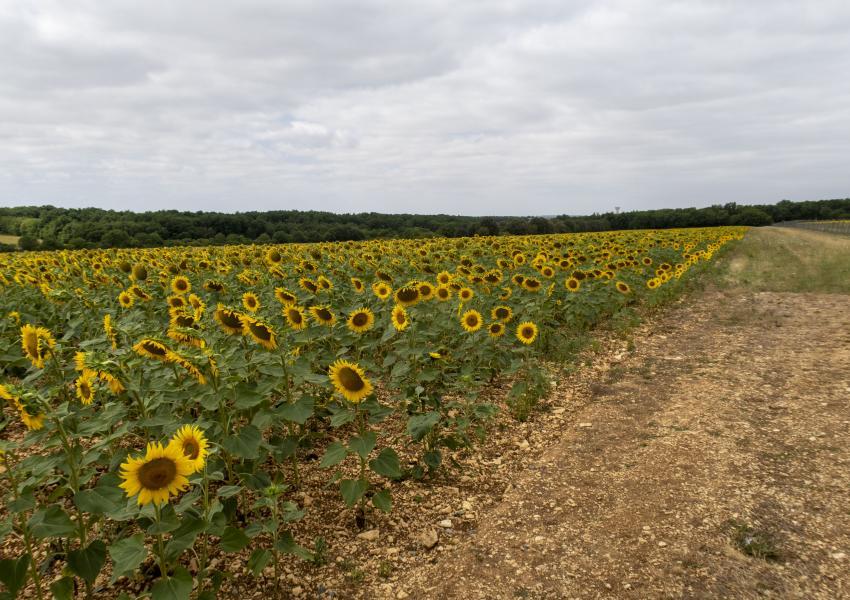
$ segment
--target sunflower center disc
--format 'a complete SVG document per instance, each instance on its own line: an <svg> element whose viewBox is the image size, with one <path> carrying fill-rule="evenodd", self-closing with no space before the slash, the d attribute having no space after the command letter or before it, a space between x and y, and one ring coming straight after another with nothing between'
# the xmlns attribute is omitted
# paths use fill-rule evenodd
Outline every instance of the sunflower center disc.
<svg viewBox="0 0 850 600"><path fill-rule="evenodd" d="M177 476L177 468L175 462L169 458L161 457L146 463L139 468L139 481L146 489L155 490L161 489L171 484Z"/></svg>

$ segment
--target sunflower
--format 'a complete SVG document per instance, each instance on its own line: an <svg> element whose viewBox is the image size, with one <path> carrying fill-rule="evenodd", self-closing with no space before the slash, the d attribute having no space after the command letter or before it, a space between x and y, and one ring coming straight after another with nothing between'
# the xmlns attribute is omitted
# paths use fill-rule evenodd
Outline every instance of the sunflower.
<svg viewBox="0 0 850 600"><path fill-rule="evenodd" d="M480 329L483 323L481 314L475 310L468 310L461 316L461 324L465 331L471 333Z"/></svg>
<svg viewBox="0 0 850 600"><path fill-rule="evenodd" d="M282 305L287 306L295 304L298 298L289 290L285 288L281 287L277 287L274 291L276 298Z"/></svg>
<svg viewBox="0 0 850 600"><path fill-rule="evenodd" d="M252 292L245 292L242 297L242 303L245 308L250 312L255 313L260 307L260 302L256 295Z"/></svg>
<svg viewBox="0 0 850 600"><path fill-rule="evenodd" d="M206 308L206 305L200 297L195 294L190 294L188 300L190 305L195 312L196 316L197 321L204 312Z"/></svg>
<svg viewBox="0 0 850 600"><path fill-rule="evenodd" d="M117 341L115 332L112 325L111 315L107 313L104 315L103 322L104 330L107 338L110 342L113 349L117 349Z"/></svg>
<svg viewBox="0 0 850 600"><path fill-rule="evenodd" d="M225 284L220 281L212 279L207 279L203 285L204 289L210 292L217 292L219 293L225 291Z"/></svg>
<svg viewBox="0 0 850 600"><path fill-rule="evenodd" d="M172 362L173 358L172 351L166 346L157 340L146 338L141 340L133 346L133 350L140 355L164 362Z"/></svg>
<svg viewBox="0 0 850 600"><path fill-rule="evenodd" d="M452 279L452 275L447 271L442 271L435 277L439 285L446 285L450 283Z"/></svg>
<svg viewBox="0 0 850 600"><path fill-rule="evenodd" d="M178 295L172 295L167 297L167 303L170 308L182 308L187 306L187 301L185 297Z"/></svg>
<svg viewBox="0 0 850 600"><path fill-rule="evenodd" d="M627 294L631 292L631 288L626 283L621 281L617 281L615 285L617 291L623 294Z"/></svg>
<svg viewBox="0 0 850 600"><path fill-rule="evenodd" d="M37 327L30 324L25 324L21 329L21 343L24 354L31 362L35 367L40 369L44 368L45 360L52 351L55 346L55 341L49 330L43 327Z"/></svg>
<svg viewBox="0 0 850 600"><path fill-rule="evenodd" d="M188 279L184 276L178 275L172 279L171 284L171 288L174 294L181 295L185 294L191 291L191 284Z"/></svg>
<svg viewBox="0 0 850 600"><path fill-rule="evenodd" d="M148 273L146 267L142 264L137 264L133 266L131 273L133 280L139 281L143 281L147 279Z"/></svg>
<svg viewBox="0 0 850 600"><path fill-rule="evenodd" d="M522 285L525 289L532 292L536 292L540 290L542 286L541 282L534 278L529 277L524 279Z"/></svg>
<svg viewBox="0 0 850 600"><path fill-rule="evenodd" d="M219 304L214 314L214 318L220 325L225 332L231 335L240 335L244 333L244 329L241 321L242 314L221 304Z"/></svg>
<svg viewBox="0 0 850 600"><path fill-rule="evenodd" d="M350 280L353 288L356 293L362 293L365 288L364 283L358 278L352 277Z"/></svg>
<svg viewBox="0 0 850 600"><path fill-rule="evenodd" d="M488 335L493 338L498 338L505 334L505 326L503 322L499 321L495 321L488 326Z"/></svg>
<svg viewBox="0 0 850 600"><path fill-rule="evenodd" d="M660 279L656 278L652 278L648 280L647 280L646 284L647 288L651 289L655 289L658 288L661 283Z"/></svg>
<svg viewBox="0 0 850 600"><path fill-rule="evenodd" d="M300 330L306 328L307 324L306 314L302 308L293 304L283 308L283 314L285 317L289 326L296 330Z"/></svg>
<svg viewBox="0 0 850 600"><path fill-rule="evenodd" d="M518 325L516 332L517 339L524 344L529 345L534 342L538 334L538 328L533 322L527 321Z"/></svg>
<svg viewBox="0 0 850 600"><path fill-rule="evenodd" d="M414 305L418 303L420 299L419 289L413 285L409 285L397 289L394 296L396 303L406 308Z"/></svg>
<svg viewBox="0 0 850 600"><path fill-rule="evenodd" d="M505 301L511 298L512 294L513 293L511 288L509 287L503 287L501 288L503 293L499 296L499 300L504 301Z"/></svg>
<svg viewBox="0 0 850 600"><path fill-rule="evenodd" d="M373 389L372 385L361 368L357 364L342 360L338 360L329 367L329 377L337 392L338 392L351 402L358 403L371 394Z"/></svg>
<svg viewBox="0 0 850 600"><path fill-rule="evenodd" d="M409 317L404 307L400 305L395 305L391 314L391 321L394 327L398 331L402 331L408 327L410 323Z"/></svg>
<svg viewBox="0 0 850 600"><path fill-rule="evenodd" d="M375 318L371 310L367 308L361 308L351 312L347 320L347 325L350 330L357 333L363 333L371 329L374 324Z"/></svg>
<svg viewBox="0 0 850 600"><path fill-rule="evenodd" d="M151 300L151 296L140 287L137 285L132 285L128 288L128 292L135 298L145 301Z"/></svg>
<svg viewBox="0 0 850 600"><path fill-rule="evenodd" d="M91 405L95 395L94 384L96 377L96 372L87 369L75 380L76 395L83 405Z"/></svg>
<svg viewBox="0 0 850 600"><path fill-rule="evenodd" d="M513 316L513 312L511 308L507 306L495 306L491 311L491 317L492 319L501 321L505 323L510 322Z"/></svg>
<svg viewBox="0 0 850 600"><path fill-rule="evenodd" d="M152 502L159 505L167 502L172 495L176 495L187 488L189 484L187 477L193 473L192 461L184 455L179 446L170 444L166 448L156 441L148 444L145 456L137 458L129 457L121 466L120 475L124 482L119 485L130 497L138 494L138 504L143 506Z"/></svg>
<svg viewBox="0 0 850 600"><path fill-rule="evenodd" d="M269 350L277 348L276 338L276 334L272 328L267 324L258 319L242 314L241 319L244 333L250 335L254 341Z"/></svg>
<svg viewBox="0 0 850 600"><path fill-rule="evenodd" d="M121 307L125 308L129 308L133 306L134 302L134 298L131 294L126 291L121 291L118 296L118 300Z"/></svg>
<svg viewBox="0 0 850 600"><path fill-rule="evenodd" d="M299 280L299 286L307 292L315 294L319 289L318 284L308 278L304 277Z"/></svg>
<svg viewBox="0 0 850 600"><path fill-rule="evenodd" d="M581 281L574 277L570 277L565 280L565 288L570 292L578 292L581 286Z"/></svg>
<svg viewBox="0 0 850 600"><path fill-rule="evenodd" d="M418 290L421 301L427 301L434 297L435 287L429 282L420 282L418 285Z"/></svg>
<svg viewBox="0 0 850 600"><path fill-rule="evenodd" d="M317 278L316 283L320 290L329 291L333 289L333 283L327 278L323 275L321 275Z"/></svg>
<svg viewBox="0 0 850 600"><path fill-rule="evenodd" d="M169 443L169 446L173 445L177 446L183 455L188 459L194 473L203 469L207 453L208 441L200 428L194 425L184 425L177 430Z"/></svg>
<svg viewBox="0 0 850 600"><path fill-rule="evenodd" d="M376 282L372 284L372 289L375 296L382 300L386 300L390 296L392 292L392 288L385 283L381 282Z"/></svg>
<svg viewBox="0 0 850 600"><path fill-rule="evenodd" d="M447 285L439 285L435 290L435 296L439 301L444 302L450 300L452 296L452 292L451 288Z"/></svg>
<svg viewBox="0 0 850 600"><path fill-rule="evenodd" d="M474 291L468 287L463 287L458 291L458 295L462 303L466 303L474 297Z"/></svg>
<svg viewBox="0 0 850 600"><path fill-rule="evenodd" d="M333 326L336 322L336 316L328 305L316 305L309 308L311 314L316 322L322 325L329 326Z"/></svg>
<svg viewBox="0 0 850 600"><path fill-rule="evenodd" d="M276 248L271 248L266 251L265 258L266 262L270 264L275 265L279 264L283 260L283 256L281 254Z"/></svg>
<svg viewBox="0 0 850 600"><path fill-rule="evenodd" d="M29 407L18 399L16 398L13 402L18 411L22 421L29 431L41 430L44 426L45 416L43 412L31 412Z"/></svg>

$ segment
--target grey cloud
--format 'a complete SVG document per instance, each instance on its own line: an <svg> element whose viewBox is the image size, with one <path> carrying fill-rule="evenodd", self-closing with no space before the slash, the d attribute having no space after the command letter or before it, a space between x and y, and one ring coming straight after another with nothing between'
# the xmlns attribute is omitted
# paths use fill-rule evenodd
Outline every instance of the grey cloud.
<svg viewBox="0 0 850 600"><path fill-rule="evenodd" d="M233 210L295 208L482 214L577 214L619 207L628 208L847 196L850 107L850 5L842 1L653 1L311 2L90 2L12 2L0 8L0 205L44 203L137 209L170 208Z"/></svg>

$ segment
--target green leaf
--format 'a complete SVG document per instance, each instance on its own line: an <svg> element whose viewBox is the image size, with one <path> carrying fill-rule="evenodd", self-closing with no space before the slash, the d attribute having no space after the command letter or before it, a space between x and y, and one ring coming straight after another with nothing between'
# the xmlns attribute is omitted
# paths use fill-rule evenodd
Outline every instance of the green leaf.
<svg viewBox="0 0 850 600"><path fill-rule="evenodd" d="M371 500L373 505L377 508L386 513L391 512L392 504L391 493L387 488L374 494Z"/></svg>
<svg viewBox="0 0 850 600"><path fill-rule="evenodd" d="M74 600L74 577L66 576L52 583L50 586L50 590L53 596L53 600Z"/></svg>
<svg viewBox="0 0 850 600"><path fill-rule="evenodd" d="M99 486L89 489L80 491L75 494L74 501L77 507L82 511L94 514L102 514L114 512L121 508L124 504L124 494L121 489L113 487Z"/></svg>
<svg viewBox="0 0 850 600"><path fill-rule="evenodd" d="M332 414L330 421L332 427L337 428L354 420L355 412L344 406L334 405L328 408Z"/></svg>
<svg viewBox="0 0 850 600"><path fill-rule="evenodd" d="M105 543L101 540L95 540L84 549L74 550L68 553L67 558L67 563L70 570L90 584L94 581L105 563L107 551Z"/></svg>
<svg viewBox="0 0 850 600"><path fill-rule="evenodd" d="M166 559L170 561L176 560L184 550L192 546L197 536L206 526L204 519L192 511L185 514L179 527L171 533L171 538L165 546Z"/></svg>
<svg viewBox="0 0 850 600"><path fill-rule="evenodd" d="M236 435L225 437L222 444L225 449L231 454L238 457L246 459L256 459L258 456L258 451L261 440L261 435L259 430L252 425L248 425L240 429Z"/></svg>
<svg viewBox="0 0 850 600"><path fill-rule="evenodd" d="M256 548L252 553L247 563L248 568L250 569L255 577L265 568L272 556L270 550L263 548Z"/></svg>
<svg viewBox="0 0 850 600"><path fill-rule="evenodd" d="M344 445L338 442L334 442L329 445L320 463L320 468L327 468L340 463L347 455L348 450Z"/></svg>
<svg viewBox="0 0 850 600"><path fill-rule="evenodd" d="M35 512L29 520L28 525L32 533L36 538L41 539L52 537L66 537L75 534L75 528L73 523L65 512L57 505L53 505L46 509L41 509Z"/></svg>
<svg viewBox="0 0 850 600"><path fill-rule="evenodd" d="M314 413L314 398L302 396L295 402L291 404L287 404L280 408L278 412L283 419L300 424L304 424Z"/></svg>
<svg viewBox="0 0 850 600"><path fill-rule="evenodd" d="M292 535L291 531L287 530L281 534L276 545L276 549L281 552L294 555L306 560L313 560L313 554L305 548L296 543Z"/></svg>
<svg viewBox="0 0 850 600"><path fill-rule="evenodd" d="M28 569L30 558L30 554L25 554L16 559L6 559L0 560L0 580L8 590L11 598L15 598L19 590L23 588L27 581L28 577Z"/></svg>
<svg viewBox="0 0 850 600"><path fill-rule="evenodd" d="M365 493L367 491L369 484L367 480L363 479L358 479L354 480L348 479L343 479L340 483L340 491L344 500L349 507L353 506Z"/></svg>
<svg viewBox="0 0 850 600"><path fill-rule="evenodd" d="M147 533L153 535L170 532L176 530L180 525L180 521L172 504L165 504L161 511L159 521L155 521L147 528Z"/></svg>
<svg viewBox="0 0 850 600"><path fill-rule="evenodd" d="M228 526L221 537L221 549L225 552L237 552L245 547L250 541L250 539L243 530L232 526Z"/></svg>
<svg viewBox="0 0 850 600"><path fill-rule="evenodd" d="M423 458L424 461L431 471L438 469L442 461L442 456L440 451L435 449L436 450L430 450L424 453Z"/></svg>
<svg viewBox="0 0 850 600"><path fill-rule="evenodd" d="M188 571L182 567L176 567L174 574L170 577L163 577L154 584L151 590L151 596L152 600L188 600L192 589L192 578Z"/></svg>
<svg viewBox="0 0 850 600"><path fill-rule="evenodd" d="M391 448L386 448L381 451L378 457L369 462L370 468L376 473L392 479L400 478L402 475L399 458L396 452Z"/></svg>
<svg viewBox="0 0 850 600"><path fill-rule="evenodd" d="M223 499L229 498L238 494L242 489L242 487L237 485L233 485L229 486L223 486L216 491L216 496Z"/></svg>
<svg viewBox="0 0 850 600"><path fill-rule="evenodd" d="M416 441L421 441L439 421L440 417L438 413L433 411L422 415L413 415L408 421L406 429L408 434Z"/></svg>
<svg viewBox="0 0 850 600"><path fill-rule="evenodd" d="M259 393L255 390L247 389L235 389L236 397L233 406L239 410L245 410L253 408L262 403L266 399L264 395Z"/></svg>
<svg viewBox="0 0 850 600"><path fill-rule="evenodd" d="M362 459L366 459L376 444L377 436L374 432L369 431L360 436L352 437L349 441L349 449L357 453Z"/></svg>
<svg viewBox="0 0 850 600"><path fill-rule="evenodd" d="M113 563L112 584L119 577L134 571L147 558L147 550L144 545L144 534L140 533L134 535L120 540L110 545L108 551Z"/></svg>

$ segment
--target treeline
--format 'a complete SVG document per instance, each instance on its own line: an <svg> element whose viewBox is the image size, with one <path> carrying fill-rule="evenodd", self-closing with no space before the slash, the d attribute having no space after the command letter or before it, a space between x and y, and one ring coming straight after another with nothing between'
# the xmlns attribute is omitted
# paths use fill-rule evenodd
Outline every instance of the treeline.
<svg viewBox="0 0 850 600"><path fill-rule="evenodd" d="M0 233L20 236L17 247L26 249L137 247L338 241L393 238L455 237L481 235L538 234L634 229L692 227L730 225L766 225L780 221L808 219L850 219L850 198L801 202L783 201L773 205L741 205L730 203L702 208L666 209L597 214L586 216L520 217L471 217L447 215L391 215L376 213L342 214L312 211L275 211L235 213L161 211L141 213L95 209L65 209L51 206L0 208ZM1 250L17 249L7 244Z"/></svg>

